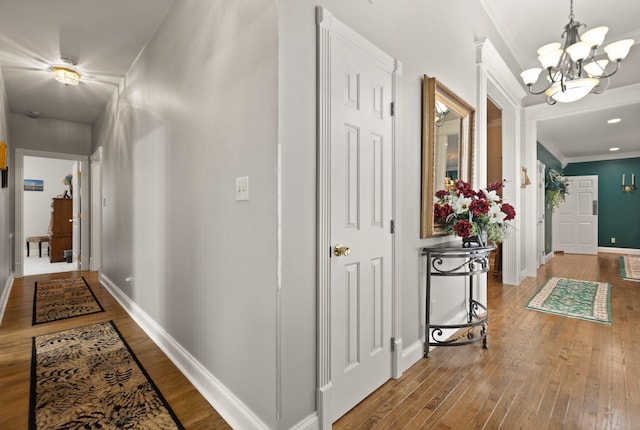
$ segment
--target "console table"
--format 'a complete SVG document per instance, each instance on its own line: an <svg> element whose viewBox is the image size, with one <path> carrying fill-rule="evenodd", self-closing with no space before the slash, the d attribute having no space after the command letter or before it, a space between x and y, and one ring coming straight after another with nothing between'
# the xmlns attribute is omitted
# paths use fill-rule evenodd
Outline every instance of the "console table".
<svg viewBox="0 0 640 430"><path fill-rule="evenodd" d="M489 256L494 247L490 246L483 247L475 246L462 247L448 244L422 248L422 255L426 257L427 263L426 281L425 342L424 357L429 358L429 346L457 346L470 344L482 340L483 348L487 348L487 328L488 312L486 307L474 299L473 292L474 276L488 272L489 268ZM432 279L441 276L447 277L454 276L466 276L469 280L468 292L469 296L468 301L465 305L467 310L467 323L446 325L438 324L432 324L430 320ZM444 329L465 329L452 338L443 338ZM447 265L445 262L452 259L460 259Z"/></svg>

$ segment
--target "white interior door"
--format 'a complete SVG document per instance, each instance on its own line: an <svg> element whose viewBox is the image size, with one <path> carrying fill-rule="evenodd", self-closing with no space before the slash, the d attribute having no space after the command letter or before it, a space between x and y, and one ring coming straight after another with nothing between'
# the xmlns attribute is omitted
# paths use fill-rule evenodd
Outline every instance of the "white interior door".
<svg viewBox="0 0 640 430"><path fill-rule="evenodd" d="M339 244L350 248L350 254L331 257L331 377L334 391L332 397L332 419L336 420L391 377L391 326L392 238L390 227L392 208L392 123L391 112L392 74L380 68L371 56L364 55L358 47L337 40L332 47L331 68L331 180L331 253Z"/></svg>
<svg viewBox="0 0 640 430"><path fill-rule="evenodd" d="M538 266L544 265L546 256L545 243L545 209L546 205L545 192L545 166L542 162L538 161L537 166L537 223L537 256Z"/></svg>
<svg viewBox="0 0 640 430"><path fill-rule="evenodd" d="M80 270L81 268L81 185L81 169L80 167L81 163L77 161L73 163L72 172L72 185L73 189L72 202L72 218L73 222L72 231L72 244L73 264L74 268Z"/></svg>
<svg viewBox="0 0 640 430"><path fill-rule="evenodd" d="M575 176L569 177L569 192L564 201L554 214L553 221L554 229L553 234L554 250L570 253L594 255L598 253L598 175L592 176Z"/></svg>

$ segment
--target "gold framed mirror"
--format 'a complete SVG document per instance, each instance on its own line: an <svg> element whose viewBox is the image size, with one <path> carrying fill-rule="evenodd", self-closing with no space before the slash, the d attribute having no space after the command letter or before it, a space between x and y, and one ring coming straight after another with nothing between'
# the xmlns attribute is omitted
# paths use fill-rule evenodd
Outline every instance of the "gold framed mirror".
<svg viewBox="0 0 640 430"><path fill-rule="evenodd" d="M443 225L434 222L433 206L436 192L451 186L456 179L461 179L471 184L473 174L475 110L457 95L437 80L424 75L423 80L422 121L422 170L421 199L421 238L446 235Z"/></svg>

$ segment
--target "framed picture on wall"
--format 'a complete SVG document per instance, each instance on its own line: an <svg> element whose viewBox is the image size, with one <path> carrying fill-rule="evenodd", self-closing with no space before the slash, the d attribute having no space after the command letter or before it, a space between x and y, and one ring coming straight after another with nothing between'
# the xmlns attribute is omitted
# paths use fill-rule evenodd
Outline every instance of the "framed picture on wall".
<svg viewBox="0 0 640 430"><path fill-rule="evenodd" d="M44 184L43 180L35 179L24 179L24 191L38 191L42 192L44 189Z"/></svg>

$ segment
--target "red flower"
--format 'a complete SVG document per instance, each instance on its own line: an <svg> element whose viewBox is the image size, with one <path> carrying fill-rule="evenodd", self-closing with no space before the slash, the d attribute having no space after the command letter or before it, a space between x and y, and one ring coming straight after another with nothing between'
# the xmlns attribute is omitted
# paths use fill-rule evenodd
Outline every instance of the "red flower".
<svg viewBox="0 0 640 430"><path fill-rule="evenodd" d="M440 190L436 192L435 195L438 198L442 198L449 194L449 192L445 190Z"/></svg>
<svg viewBox="0 0 640 430"><path fill-rule="evenodd" d="M496 181L496 182L489 184L487 188L487 191L498 191L503 188L504 185L502 181Z"/></svg>
<svg viewBox="0 0 640 430"><path fill-rule="evenodd" d="M434 204L434 220L436 221L441 220L446 221L447 217L452 213L453 213L453 208L447 203L446 202L443 206L438 203Z"/></svg>
<svg viewBox="0 0 640 430"><path fill-rule="evenodd" d="M470 236L473 228L472 224L465 220L460 220L454 225L453 229L460 237L467 238Z"/></svg>
<svg viewBox="0 0 640 430"><path fill-rule="evenodd" d="M489 205L487 201L483 199L478 199L480 200L473 200L470 205L469 209L473 212L474 216L479 216L483 214L488 213L490 209Z"/></svg>
<svg viewBox="0 0 640 430"><path fill-rule="evenodd" d="M506 214L505 221L508 221L514 219L516 215L515 209L509 204L507 203L503 203L501 207L502 212Z"/></svg>
<svg viewBox="0 0 640 430"><path fill-rule="evenodd" d="M459 195L463 195L465 197L471 197L475 196L475 192L468 183L465 182L461 180L457 180L455 184L456 189Z"/></svg>

